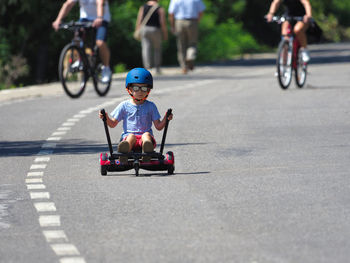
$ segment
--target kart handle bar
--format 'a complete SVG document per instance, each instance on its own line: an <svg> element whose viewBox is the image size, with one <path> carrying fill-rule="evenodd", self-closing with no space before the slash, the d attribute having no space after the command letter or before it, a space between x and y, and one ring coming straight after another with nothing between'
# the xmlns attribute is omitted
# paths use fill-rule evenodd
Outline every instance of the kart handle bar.
<svg viewBox="0 0 350 263"><path fill-rule="evenodd" d="M110 156L114 155L113 154L113 150L111 141L109 132L107 124L107 119L105 109L101 109L101 114L103 115L103 119L102 119L104 123L104 126L107 139L110 152Z"/></svg>
<svg viewBox="0 0 350 263"><path fill-rule="evenodd" d="M166 123L164 129L162 140L160 148L160 153L163 154L163 152L166 136L168 128L169 121L168 117L172 114L172 110L171 108L167 110L166 117Z"/></svg>

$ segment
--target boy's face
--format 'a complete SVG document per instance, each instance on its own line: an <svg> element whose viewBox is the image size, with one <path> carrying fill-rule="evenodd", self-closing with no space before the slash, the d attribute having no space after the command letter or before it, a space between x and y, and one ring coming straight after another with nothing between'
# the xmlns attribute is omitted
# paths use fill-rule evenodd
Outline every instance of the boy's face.
<svg viewBox="0 0 350 263"><path fill-rule="evenodd" d="M130 85L129 89L134 97L139 100L141 100L149 93L150 89L147 84L133 84L131 85Z"/></svg>

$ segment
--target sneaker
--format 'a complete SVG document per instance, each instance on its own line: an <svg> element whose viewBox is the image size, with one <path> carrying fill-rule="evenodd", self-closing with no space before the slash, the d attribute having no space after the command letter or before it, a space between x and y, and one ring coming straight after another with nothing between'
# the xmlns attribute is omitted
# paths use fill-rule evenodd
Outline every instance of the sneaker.
<svg viewBox="0 0 350 263"><path fill-rule="evenodd" d="M108 83L110 81L112 74L111 69L110 71L110 67L102 66L102 73L101 71L102 76L101 81L104 83Z"/></svg>
<svg viewBox="0 0 350 263"><path fill-rule="evenodd" d="M310 61L310 55L308 50L304 48L304 49L301 50L301 54L303 62L307 63L308 62Z"/></svg>
<svg viewBox="0 0 350 263"><path fill-rule="evenodd" d="M129 145L130 144L126 141L123 141L119 143L118 148L118 152L121 153L128 153L130 148ZM121 164L126 164L128 161L128 157L126 156L121 156L120 155L119 160Z"/></svg>
<svg viewBox="0 0 350 263"><path fill-rule="evenodd" d="M76 60L75 62L70 65L70 67L73 71L78 70L82 70L82 64L80 60Z"/></svg>
<svg viewBox="0 0 350 263"><path fill-rule="evenodd" d="M152 153L154 150L154 146L152 142L150 141L145 141L142 146L142 149L143 153ZM142 162L150 162L151 160L151 156L143 156L142 158Z"/></svg>

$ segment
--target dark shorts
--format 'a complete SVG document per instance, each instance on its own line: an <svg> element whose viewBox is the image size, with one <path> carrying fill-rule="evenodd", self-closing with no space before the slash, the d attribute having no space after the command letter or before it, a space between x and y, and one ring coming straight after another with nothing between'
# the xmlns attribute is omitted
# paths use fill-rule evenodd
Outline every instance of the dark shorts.
<svg viewBox="0 0 350 263"><path fill-rule="evenodd" d="M96 29L96 40L101 40L105 42L107 41L108 27L109 23L107 21L103 21L101 26L97 28ZM81 22L85 22L89 21L93 22L91 20L85 19L80 19Z"/></svg>

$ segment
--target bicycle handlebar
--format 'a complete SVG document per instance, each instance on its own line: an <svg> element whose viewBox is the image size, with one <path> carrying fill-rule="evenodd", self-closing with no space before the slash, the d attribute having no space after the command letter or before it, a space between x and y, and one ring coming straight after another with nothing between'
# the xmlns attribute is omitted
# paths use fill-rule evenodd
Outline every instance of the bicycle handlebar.
<svg viewBox="0 0 350 263"><path fill-rule="evenodd" d="M304 17L302 16L273 16L272 19L273 22L282 23L286 21L292 22L293 21L303 21L304 19ZM310 23L313 23L315 19L311 18L309 20Z"/></svg>
<svg viewBox="0 0 350 263"><path fill-rule="evenodd" d="M71 21L67 23L61 23L59 26L60 29L64 29L73 30L73 31L77 29L84 28L92 28L93 22L85 22L75 21Z"/></svg>

